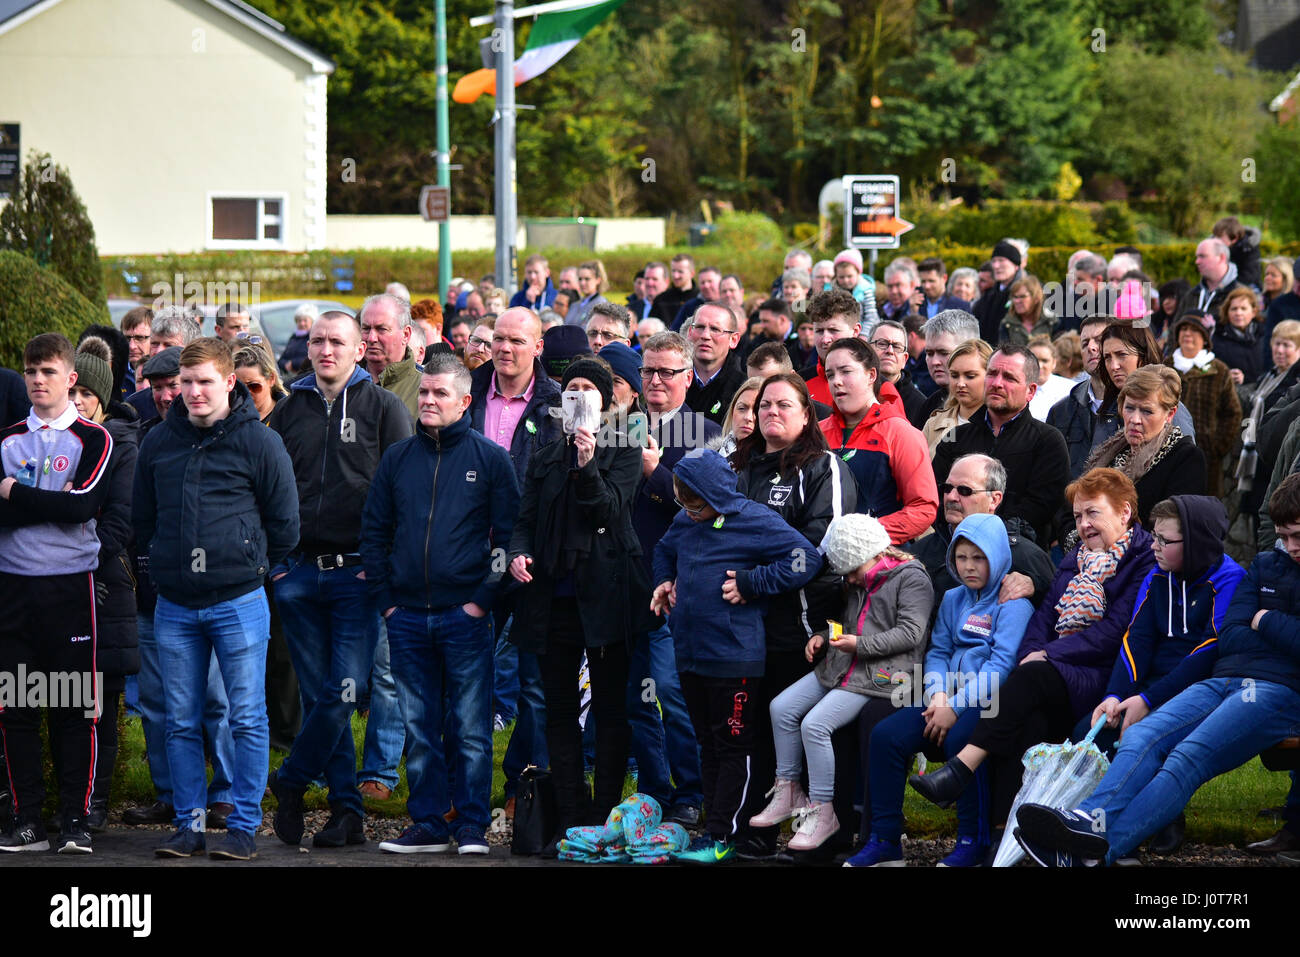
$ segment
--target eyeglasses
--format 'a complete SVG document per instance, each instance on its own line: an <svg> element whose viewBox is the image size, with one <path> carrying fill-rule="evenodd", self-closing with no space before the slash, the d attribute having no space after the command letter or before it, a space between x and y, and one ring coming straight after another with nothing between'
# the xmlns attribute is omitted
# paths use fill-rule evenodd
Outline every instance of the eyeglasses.
<svg viewBox="0 0 1300 957"><path fill-rule="evenodd" d="M259 345L263 343L263 337L245 332L236 333L236 340L246 341L254 345Z"/></svg>
<svg viewBox="0 0 1300 957"><path fill-rule="evenodd" d="M714 326L694 324L690 330L713 338L719 338L729 336L735 333L736 329L728 330Z"/></svg>
<svg viewBox="0 0 1300 957"><path fill-rule="evenodd" d="M490 347L490 340L486 340L476 336L471 335L468 339L468 345L476 347Z"/></svg>
<svg viewBox="0 0 1300 957"><path fill-rule="evenodd" d="M678 498L674 497L675 503L688 513L692 515L697 515L704 511L704 509L708 507L707 503L698 507L693 508L683 503Z"/></svg>
<svg viewBox="0 0 1300 957"><path fill-rule="evenodd" d="M956 490L960 497L968 497L974 494L982 492L990 492L990 489L974 489L965 485L953 485L949 483L944 483L939 486L939 490L942 496L946 496L949 492Z"/></svg>
<svg viewBox="0 0 1300 957"><path fill-rule="evenodd" d="M126 337L128 341L137 342L147 342L151 340L151 335L147 334L141 335L129 335Z"/></svg>
<svg viewBox="0 0 1300 957"><path fill-rule="evenodd" d="M883 340L871 340L869 344L879 352L883 353L890 352L902 353L906 351L906 346Z"/></svg>
<svg viewBox="0 0 1300 957"><path fill-rule="evenodd" d="M611 331L591 329L587 331L586 335L589 340L601 340L609 342L620 340L626 338Z"/></svg>
<svg viewBox="0 0 1300 957"><path fill-rule="evenodd" d="M1185 540L1181 539L1174 540L1168 539L1157 533L1153 535L1156 544L1162 548L1175 544L1180 544Z"/></svg>
<svg viewBox="0 0 1300 957"><path fill-rule="evenodd" d="M254 382L244 383L251 393L255 394L259 394L263 391L265 387L262 383Z"/></svg>
<svg viewBox="0 0 1300 957"><path fill-rule="evenodd" d="M687 371L687 368L673 369L643 368L641 371L641 376L644 381L649 381L654 378L658 378L665 383L671 382L676 376Z"/></svg>

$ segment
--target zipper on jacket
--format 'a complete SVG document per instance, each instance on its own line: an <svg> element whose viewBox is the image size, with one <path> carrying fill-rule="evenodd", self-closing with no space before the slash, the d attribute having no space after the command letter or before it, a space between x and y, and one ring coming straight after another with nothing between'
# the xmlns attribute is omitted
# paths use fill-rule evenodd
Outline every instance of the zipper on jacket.
<svg viewBox="0 0 1300 957"><path fill-rule="evenodd" d="M429 558L429 550L431 539L431 531L436 499L436 484L441 461L441 448L440 437L433 437L436 451L436 462L432 485L430 507L426 529L426 540L424 550L424 558L426 589L426 608L431 608L431 592Z"/></svg>
<svg viewBox="0 0 1300 957"><path fill-rule="evenodd" d="M321 508L323 500L326 476L331 419L332 403L324 398L323 394L317 392L325 406L325 430L321 472L316 513L316 519L313 533L318 534L321 527Z"/></svg>

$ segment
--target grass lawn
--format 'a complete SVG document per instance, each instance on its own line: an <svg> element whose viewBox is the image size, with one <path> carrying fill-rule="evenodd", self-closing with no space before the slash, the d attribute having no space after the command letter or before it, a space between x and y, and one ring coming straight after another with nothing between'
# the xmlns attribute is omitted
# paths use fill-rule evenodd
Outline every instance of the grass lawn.
<svg viewBox="0 0 1300 957"><path fill-rule="evenodd" d="M1258 810L1282 804L1289 786L1288 775L1266 771L1257 758L1240 768L1207 783L1195 793L1187 812L1189 841L1220 845L1240 845L1272 835L1278 825L1274 820L1258 817ZM150 803L155 798L145 756L141 720L132 716L121 721L121 743L111 798L112 807ZM914 837L950 836L955 833L956 811L941 811L908 789L904 800L908 834ZM404 763L399 769L400 783L389 801L367 801L370 812L382 817L404 817L407 789ZM500 768L510 731L494 733L494 772L491 805L498 808L504 804L504 777ZM310 810L327 808L325 792L314 788L309 791L305 802ZM359 755L364 741L364 723L354 715L353 733ZM272 751L270 768L278 767L285 755ZM633 790L634 780L628 777L627 794Z"/></svg>

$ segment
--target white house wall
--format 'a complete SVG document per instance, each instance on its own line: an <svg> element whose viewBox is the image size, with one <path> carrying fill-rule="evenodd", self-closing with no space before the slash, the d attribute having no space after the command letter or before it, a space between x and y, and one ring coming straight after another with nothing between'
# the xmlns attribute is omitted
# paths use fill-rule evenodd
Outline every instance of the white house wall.
<svg viewBox="0 0 1300 957"><path fill-rule="evenodd" d="M209 195L286 195L283 226L284 249L317 248L325 244L325 74L315 74L307 62L199 0L64 0L0 36L0 122L21 122L22 149L48 152L69 171L93 221L101 254L200 250L208 247Z"/></svg>

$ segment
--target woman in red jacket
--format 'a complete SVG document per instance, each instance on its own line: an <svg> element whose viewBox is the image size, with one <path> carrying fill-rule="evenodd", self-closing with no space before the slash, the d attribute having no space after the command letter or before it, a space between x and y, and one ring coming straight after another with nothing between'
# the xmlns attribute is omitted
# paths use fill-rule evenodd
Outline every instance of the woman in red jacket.
<svg viewBox="0 0 1300 957"><path fill-rule="evenodd" d="M836 341L825 356L825 371L834 407L833 414L819 424L831 450L845 461L859 486L858 510L876 516L890 534L891 543L898 546L926 532L937 515L938 493L925 437L907 421L899 395L891 383L878 379L878 358L870 345L855 337Z"/></svg>

